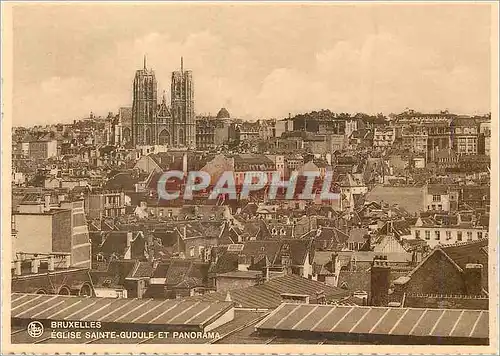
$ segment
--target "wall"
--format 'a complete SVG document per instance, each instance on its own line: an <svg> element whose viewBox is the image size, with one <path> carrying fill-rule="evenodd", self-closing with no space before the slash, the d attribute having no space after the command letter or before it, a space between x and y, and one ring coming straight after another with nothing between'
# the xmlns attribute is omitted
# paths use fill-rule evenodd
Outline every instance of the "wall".
<svg viewBox="0 0 500 356"><path fill-rule="evenodd" d="M184 240L185 246L185 251L184 249L185 256L189 258L193 257L202 259L204 256L200 254L200 247L203 247L205 249L209 249L214 246L218 245L218 238L209 238L201 237L199 238L189 238ZM190 250L193 246L194 250L194 256L191 257Z"/></svg>
<svg viewBox="0 0 500 356"><path fill-rule="evenodd" d="M439 199L438 201L434 201L433 196L432 194L426 194L424 197L425 201L424 202L424 209L427 210L435 210L450 211L450 199L449 194L445 194L439 195ZM440 208L438 207L441 206Z"/></svg>
<svg viewBox="0 0 500 356"><path fill-rule="evenodd" d="M52 215L52 252L70 252L71 250L72 227L71 222L72 214L71 210L63 210Z"/></svg>
<svg viewBox="0 0 500 356"><path fill-rule="evenodd" d="M47 141L47 157L53 157L57 156L57 140Z"/></svg>
<svg viewBox="0 0 500 356"><path fill-rule="evenodd" d="M478 228L474 229L461 229L446 227L421 227L411 226L411 239L417 239L417 230L420 234L419 239L426 241L428 245L432 248L438 245L443 244L454 244L459 242L474 241L479 239L478 232L480 233L482 238L485 238L488 231L487 229ZM467 234L469 231L472 235L472 239L469 241ZM460 231L462 234L462 239L458 241L458 234ZM436 231L439 231L439 240L436 240ZM430 235L429 239L426 238L426 231L429 231ZM450 233L449 240L446 234L448 231Z"/></svg>
<svg viewBox="0 0 500 356"><path fill-rule="evenodd" d="M305 261L303 265L302 273L302 277L307 278L311 276L312 276L312 265L309 260L310 255L308 252L305 258Z"/></svg>
<svg viewBox="0 0 500 356"><path fill-rule="evenodd" d="M104 204L104 197L101 195L89 195L85 200L85 210L86 214L89 219L101 218L103 214Z"/></svg>
<svg viewBox="0 0 500 356"><path fill-rule="evenodd" d="M87 223L83 207L84 205L83 201L73 202L72 217L72 248L71 265L80 267L91 268L91 246Z"/></svg>
<svg viewBox="0 0 500 356"><path fill-rule="evenodd" d="M406 286L405 292L413 294L451 294L460 295L465 294L465 288L461 272L459 272L449 259L441 252L437 250L414 272Z"/></svg>
<svg viewBox="0 0 500 356"><path fill-rule="evenodd" d="M161 172L161 169L150 157L146 156L142 156L136 163L134 167L134 169L138 168L149 173L153 171Z"/></svg>
<svg viewBox="0 0 500 356"><path fill-rule="evenodd" d="M17 234L15 245L16 252L30 252L47 253L52 252L52 215L46 214L15 214Z"/></svg>
<svg viewBox="0 0 500 356"><path fill-rule="evenodd" d="M102 288L94 288L96 297L101 298L127 298L127 290L123 289Z"/></svg>

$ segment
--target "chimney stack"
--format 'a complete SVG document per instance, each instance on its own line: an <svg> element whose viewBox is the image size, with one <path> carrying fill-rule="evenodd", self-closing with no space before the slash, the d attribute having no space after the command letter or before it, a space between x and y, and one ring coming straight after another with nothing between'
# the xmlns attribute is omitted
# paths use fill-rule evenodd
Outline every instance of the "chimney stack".
<svg viewBox="0 0 500 356"><path fill-rule="evenodd" d="M20 276L22 274L21 261L22 260L16 260L15 263L15 274L16 276Z"/></svg>
<svg viewBox="0 0 500 356"><path fill-rule="evenodd" d="M50 209L50 204L51 196L50 194L46 194L44 197L44 209L45 211L49 211Z"/></svg>
<svg viewBox="0 0 500 356"><path fill-rule="evenodd" d="M375 256L375 257L372 263L371 272L371 306L386 306L388 305L390 281L390 268L388 264L386 256Z"/></svg>
<svg viewBox="0 0 500 356"><path fill-rule="evenodd" d="M185 176L187 175L188 167L188 162L187 153L184 153L183 156L183 163L182 161L183 168L183 172Z"/></svg>
<svg viewBox="0 0 500 356"><path fill-rule="evenodd" d="M63 261L63 267L66 269L70 268L71 264L71 255L66 255L62 257L64 258Z"/></svg>
<svg viewBox="0 0 500 356"><path fill-rule="evenodd" d="M55 269L54 258L52 255L48 257L48 271L54 271Z"/></svg>
<svg viewBox="0 0 500 356"><path fill-rule="evenodd" d="M331 258L334 270L333 271L335 274L337 271L338 255L339 254L333 253L332 252Z"/></svg>
<svg viewBox="0 0 500 356"><path fill-rule="evenodd" d="M31 273L36 274L37 274L39 270L39 266L40 262L39 259L35 258L31 260Z"/></svg>
<svg viewBox="0 0 500 356"><path fill-rule="evenodd" d="M464 278L466 293L468 295L482 295L482 273L483 265L476 263L467 263L465 267L464 274Z"/></svg>

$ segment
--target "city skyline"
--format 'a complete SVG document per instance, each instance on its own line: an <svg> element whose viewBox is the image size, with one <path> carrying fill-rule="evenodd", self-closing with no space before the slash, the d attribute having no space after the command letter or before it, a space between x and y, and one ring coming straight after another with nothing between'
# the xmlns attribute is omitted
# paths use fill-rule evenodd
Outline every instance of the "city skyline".
<svg viewBox="0 0 500 356"><path fill-rule="evenodd" d="M193 71L195 89L195 113L214 113L226 106L233 116L244 119L280 118L308 111L324 109L340 112L392 113L408 108L429 112L449 111L466 114L482 114L490 111L490 20L489 3L483 6L459 5L448 7L433 5L358 6L335 4L324 7L303 5L275 6L271 4L234 7L223 4L214 7L200 6L190 9L183 5L161 4L130 7L105 5L90 8L83 5L65 7L50 4L42 7L23 8L21 18L16 10L24 5L14 6L14 110L13 125L66 123L83 117L92 111L100 116L132 103L132 81L135 70L141 68L144 54L148 56L148 67L155 71L159 83L158 94L168 90L170 73L178 69L180 56L185 57L185 67ZM193 11L194 22L183 15ZM123 17L130 18L126 26L119 22ZM424 18L426 26L417 26ZM100 26L88 26L97 21ZM264 16L262 6L268 7Z"/></svg>

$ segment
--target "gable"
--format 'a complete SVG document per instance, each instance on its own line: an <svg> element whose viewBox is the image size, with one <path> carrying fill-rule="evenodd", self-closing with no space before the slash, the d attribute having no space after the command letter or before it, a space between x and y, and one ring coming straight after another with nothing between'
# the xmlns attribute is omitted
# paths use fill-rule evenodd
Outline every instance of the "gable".
<svg viewBox="0 0 500 356"><path fill-rule="evenodd" d="M450 294L458 295L466 293L461 269L447 256L440 249L436 249L410 273L410 280L406 285L406 292L416 294L425 294L452 295Z"/></svg>

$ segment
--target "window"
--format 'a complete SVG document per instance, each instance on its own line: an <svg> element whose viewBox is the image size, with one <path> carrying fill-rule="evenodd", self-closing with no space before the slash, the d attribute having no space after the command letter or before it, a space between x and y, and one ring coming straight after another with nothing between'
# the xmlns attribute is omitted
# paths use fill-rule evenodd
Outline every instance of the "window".
<svg viewBox="0 0 500 356"><path fill-rule="evenodd" d="M420 230L416 230L415 233L415 237L416 239L420 239Z"/></svg>
<svg viewBox="0 0 500 356"><path fill-rule="evenodd" d="M440 202L441 200L441 196L439 195L433 195L433 202Z"/></svg>
<svg viewBox="0 0 500 356"><path fill-rule="evenodd" d="M478 239L482 239L482 235L483 235L481 231L478 231L477 233L477 237Z"/></svg>
<svg viewBox="0 0 500 356"><path fill-rule="evenodd" d="M435 240L440 240L440 232L441 231L437 230L435 232Z"/></svg>
<svg viewBox="0 0 500 356"><path fill-rule="evenodd" d="M430 232L431 231L427 230L425 232L425 239L428 240L430 239Z"/></svg>
<svg viewBox="0 0 500 356"><path fill-rule="evenodd" d="M472 233L473 232L469 231L467 233L467 239L468 241L472 241Z"/></svg>
<svg viewBox="0 0 500 356"><path fill-rule="evenodd" d="M450 240L451 238L451 231L446 231L446 240Z"/></svg>
<svg viewBox="0 0 500 356"><path fill-rule="evenodd" d="M195 247L190 247L190 254L189 252L190 256L190 257L194 257L195 253Z"/></svg>
<svg viewBox="0 0 500 356"><path fill-rule="evenodd" d="M462 231L458 231L457 234L457 241L462 241Z"/></svg>

